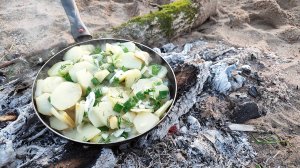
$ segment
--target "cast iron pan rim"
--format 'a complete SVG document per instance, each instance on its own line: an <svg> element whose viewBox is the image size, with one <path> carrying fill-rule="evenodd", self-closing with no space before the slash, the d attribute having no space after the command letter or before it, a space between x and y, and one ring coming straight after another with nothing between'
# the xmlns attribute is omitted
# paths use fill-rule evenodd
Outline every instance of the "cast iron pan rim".
<svg viewBox="0 0 300 168"><path fill-rule="evenodd" d="M100 39L95 39L89 40L82 42L73 44L63 49L57 53L49 59L46 62L40 69L36 75L33 85L32 90L32 102L34 110L40 121L49 129L57 135L64 138L77 143L88 145L97 145L105 147L106 146L115 146L123 144L132 141L141 137L153 130L167 117L171 110L175 102L177 93L177 83L175 74L173 70L167 61L159 54L149 47L137 42L131 41L132 42L136 44L140 45L146 48L147 48L159 56L163 61L165 63L168 65L174 78L175 83L174 88L174 97L172 103L168 109L168 111L164 113L164 115L156 125L149 130L143 133L133 137L121 141L109 143L101 143L85 142L76 140L65 136L61 133L52 128L46 123L44 121L41 117L36 108L34 97L35 91L36 82L40 72L44 70L44 68L51 60L65 51L75 46L81 45L84 44L89 44L92 42L106 40L129 42L130 40L123 39L109 38L98 38Z"/></svg>

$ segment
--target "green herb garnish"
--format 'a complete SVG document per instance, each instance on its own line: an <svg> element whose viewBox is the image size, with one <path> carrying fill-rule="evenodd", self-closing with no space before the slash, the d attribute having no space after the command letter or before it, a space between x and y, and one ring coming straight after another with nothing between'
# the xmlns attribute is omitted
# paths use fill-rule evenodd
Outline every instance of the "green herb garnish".
<svg viewBox="0 0 300 168"><path fill-rule="evenodd" d="M128 132L123 132L121 135L121 137L125 137L123 138L127 139L129 135Z"/></svg>
<svg viewBox="0 0 300 168"><path fill-rule="evenodd" d="M114 78L112 84L115 86L119 84L120 82L118 78Z"/></svg>
<svg viewBox="0 0 300 168"><path fill-rule="evenodd" d="M63 78L67 81L73 82L71 77L69 73L68 73L64 75L63 74Z"/></svg>
<svg viewBox="0 0 300 168"><path fill-rule="evenodd" d="M91 87L87 87L86 91L86 95L87 97L92 90Z"/></svg>
<svg viewBox="0 0 300 168"><path fill-rule="evenodd" d="M146 96L144 93L140 91L140 92L137 93L136 96L139 100L143 100L147 97Z"/></svg>
<svg viewBox="0 0 300 168"><path fill-rule="evenodd" d="M111 141L109 137L105 139L103 137L102 140L104 143L109 143Z"/></svg>
<svg viewBox="0 0 300 168"><path fill-rule="evenodd" d="M154 75L158 75L158 74L161 69L161 65L154 64L156 65L152 65L152 74Z"/></svg>
<svg viewBox="0 0 300 168"><path fill-rule="evenodd" d="M122 71L127 71L128 69L126 67L122 66L121 70L122 68Z"/></svg>
<svg viewBox="0 0 300 168"><path fill-rule="evenodd" d="M154 106L154 109L156 112L157 108L158 110L161 105L161 102L159 100L152 98L150 98L150 100L153 106Z"/></svg>
<svg viewBox="0 0 300 168"><path fill-rule="evenodd" d="M130 52L129 51L127 47L126 47L123 48L124 53Z"/></svg>
<svg viewBox="0 0 300 168"><path fill-rule="evenodd" d="M94 51L91 53L92 55L95 54L99 54L103 51L102 50L100 47L96 47Z"/></svg>
<svg viewBox="0 0 300 168"><path fill-rule="evenodd" d="M113 109L115 111L119 113L121 112L124 106L118 103L116 103Z"/></svg>
<svg viewBox="0 0 300 168"><path fill-rule="evenodd" d="M167 98L169 91L159 91L159 95L158 95L157 99L163 99Z"/></svg>
<svg viewBox="0 0 300 168"><path fill-rule="evenodd" d="M96 99L102 97L103 95L102 91L99 89L98 88L95 92L95 95Z"/></svg>
<svg viewBox="0 0 300 168"><path fill-rule="evenodd" d="M85 110L83 117L87 118L88 116L88 114Z"/></svg>
<svg viewBox="0 0 300 168"><path fill-rule="evenodd" d="M99 130L104 131L109 131L109 127L105 126L101 126L103 127L98 127Z"/></svg>
<svg viewBox="0 0 300 168"><path fill-rule="evenodd" d="M122 127L121 126L122 120L121 116L116 117L118 118L118 128Z"/></svg>
<svg viewBox="0 0 300 168"><path fill-rule="evenodd" d="M124 103L123 111L126 112L127 112L134 107L137 103L136 99L132 98L128 98L130 99L128 100Z"/></svg>
<svg viewBox="0 0 300 168"><path fill-rule="evenodd" d="M100 84L99 80L96 78L94 76L91 80L91 82L94 84L92 85L96 85L95 86Z"/></svg>
<svg viewBox="0 0 300 168"><path fill-rule="evenodd" d="M110 64L110 65L107 69L110 73L113 72L114 72L115 68L116 67L112 64Z"/></svg>
<svg viewBox="0 0 300 168"><path fill-rule="evenodd" d="M49 95L48 99L48 102L51 103L51 97Z"/></svg>

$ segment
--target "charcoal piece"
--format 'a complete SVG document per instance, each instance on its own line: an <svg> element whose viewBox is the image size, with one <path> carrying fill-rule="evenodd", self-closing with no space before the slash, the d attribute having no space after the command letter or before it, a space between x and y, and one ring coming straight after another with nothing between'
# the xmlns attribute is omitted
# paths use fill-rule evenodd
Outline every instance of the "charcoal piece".
<svg viewBox="0 0 300 168"><path fill-rule="evenodd" d="M239 105L235 108L233 113L231 117L234 122L237 123L243 123L251 119L253 119L261 117L261 113L260 112L257 104L253 102L247 102L240 105Z"/></svg>
<svg viewBox="0 0 300 168"><path fill-rule="evenodd" d="M251 96L255 98L259 96L259 93L256 87L255 86L251 86L248 90L248 94Z"/></svg>

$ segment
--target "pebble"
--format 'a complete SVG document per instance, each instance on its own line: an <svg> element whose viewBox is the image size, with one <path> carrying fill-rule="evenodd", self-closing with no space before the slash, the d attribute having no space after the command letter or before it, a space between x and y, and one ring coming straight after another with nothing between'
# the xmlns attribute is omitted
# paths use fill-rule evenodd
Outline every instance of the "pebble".
<svg viewBox="0 0 300 168"><path fill-rule="evenodd" d="M199 121L194 117L192 116L188 116L187 118L187 122L192 125L193 124L194 124Z"/></svg>
<svg viewBox="0 0 300 168"><path fill-rule="evenodd" d="M184 126L180 128L180 133L185 134L186 134L188 130L186 126Z"/></svg>

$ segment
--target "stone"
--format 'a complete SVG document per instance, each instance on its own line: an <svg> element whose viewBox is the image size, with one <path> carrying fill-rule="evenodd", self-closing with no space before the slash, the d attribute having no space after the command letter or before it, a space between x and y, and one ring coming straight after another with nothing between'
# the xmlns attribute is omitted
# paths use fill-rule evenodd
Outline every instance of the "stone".
<svg viewBox="0 0 300 168"><path fill-rule="evenodd" d="M243 123L251 119L253 119L261 117L262 114L260 112L258 106L255 102L246 102L244 103L236 106L231 117L234 122L237 123Z"/></svg>

